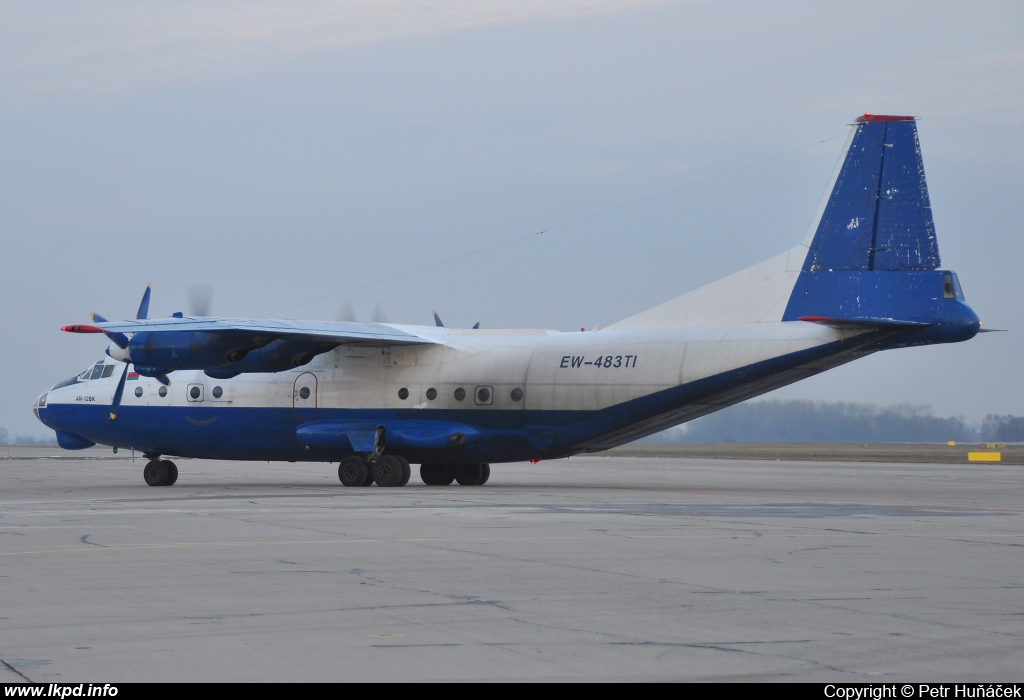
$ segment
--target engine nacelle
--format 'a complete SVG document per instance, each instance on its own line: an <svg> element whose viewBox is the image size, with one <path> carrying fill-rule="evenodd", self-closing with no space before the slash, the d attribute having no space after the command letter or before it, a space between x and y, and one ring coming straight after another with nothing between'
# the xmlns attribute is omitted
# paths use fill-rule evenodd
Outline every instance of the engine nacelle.
<svg viewBox="0 0 1024 700"><path fill-rule="evenodd" d="M273 340L273 336L255 334L242 331L236 332L176 331L144 332L136 332L130 339L128 353L133 364L138 368L158 368L165 372L177 370L200 369L211 369L225 366L241 360L251 351L264 346Z"/></svg>
<svg viewBox="0 0 1024 700"><path fill-rule="evenodd" d="M316 356L337 347L337 343L283 339L278 339L246 355L239 361L217 368L207 369L206 374L212 378L227 379L243 373L272 373L286 371L306 364Z"/></svg>

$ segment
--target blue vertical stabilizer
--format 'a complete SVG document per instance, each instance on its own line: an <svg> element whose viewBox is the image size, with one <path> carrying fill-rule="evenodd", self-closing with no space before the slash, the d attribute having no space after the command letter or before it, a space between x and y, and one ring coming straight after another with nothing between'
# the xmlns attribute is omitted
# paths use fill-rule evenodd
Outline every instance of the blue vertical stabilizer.
<svg viewBox="0 0 1024 700"><path fill-rule="evenodd" d="M856 323L929 326L916 332L918 342L948 342L973 336L979 328L977 317L965 303L954 274L939 269L940 258L914 117L866 114L856 119L849 145L811 239L809 249L782 320L842 321Z"/></svg>
<svg viewBox="0 0 1024 700"><path fill-rule="evenodd" d="M914 117L864 115L858 118L848 151L812 240L803 271L836 270L930 270L939 267L940 260Z"/></svg>

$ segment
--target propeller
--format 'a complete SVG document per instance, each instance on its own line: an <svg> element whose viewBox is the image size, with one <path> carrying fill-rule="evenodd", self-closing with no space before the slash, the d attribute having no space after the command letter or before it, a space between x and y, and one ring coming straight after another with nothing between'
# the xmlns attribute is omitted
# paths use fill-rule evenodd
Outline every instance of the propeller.
<svg viewBox="0 0 1024 700"><path fill-rule="evenodd" d="M186 291L186 297L190 311L191 316L203 317L210 316L212 307L213 290L212 286L202 283L190 286Z"/></svg>
<svg viewBox="0 0 1024 700"><path fill-rule="evenodd" d="M151 285L148 284L142 298L136 317L137 320L147 319L151 293ZM104 332L105 335L116 345L123 350L128 347L129 339L124 333L116 332ZM89 315L93 321L100 323L107 322L106 318L94 312Z"/></svg>
<svg viewBox="0 0 1024 700"><path fill-rule="evenodd" d="M345 298L339 306L334 319L337 322L357 322L358 320L353 304L350 298ZM383 324L388 322L387 318L387 314L382 304L378 302L375 306L371 319L371 323L378 323Z"/></svg>
<svg viewBox="0 0 1024 700"><path fill-rule="evenodd" d="M129 360L121 357L116 357L108 352L111 356L124 362L124 367L114 394L109 415L111 420L115 420L122 398L129 367ZM136 320L143 320L148 318L151 293L151 285L147 285L140 303L136 316ZM103 332L120 350L127 350L129 343L129 338L124 333L116 332ZM107 319L93 311L91 315L92 320L98 323L105 323ZM165 385L169 385L170 381L166 375L160 375L155 378Z"/></svg>
<svg viewBox="0 0 1024 700"><path fill-rule="evenodd" d="M342 322L355 322L356 319L354 307L351 299L346 297L341 303L335 317L335 321Z"/></svg>
<svg viewBox="0 0 1024 700"><path fill-rule="evenodd" d="M126 361L124 368L115 391L110 410L109 415L110 420L116 420L118 410L120 406L122 398L129 365Z"/></svg>

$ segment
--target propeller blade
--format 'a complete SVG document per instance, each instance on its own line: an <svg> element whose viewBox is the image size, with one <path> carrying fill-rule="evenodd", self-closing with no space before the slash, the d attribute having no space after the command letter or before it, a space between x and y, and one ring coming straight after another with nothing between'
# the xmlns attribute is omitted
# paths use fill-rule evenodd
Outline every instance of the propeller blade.
<svg viewBox="0 0 1024 700"><path fill-rule="evenodd" d="M137 314L136 319L141 320L147 319L148 315L151 292L151 284L148 284L142 298Z"/></svg>
<svg viewBox="0 0 1024 700"><path fill-rule="evenodd" d="M171 382L166 374L162 374L157 376L156 374L155 379L165 386L169 386Z"/></svg>
<svg viewBox="0 0 1024 700"><path fill-rule="evenodd" d="M435 323L437 327L444 327L444 325L435 309L433 312L433 316Z"/></svg>
<svg viewBox="0 0 1024 700"><path fill-rule="evenodd" d="M125 366L121 376L113 398L109 415L111 420L115 420L117 416L117 411L121 403L124 388L129 365L125 362Z"/></svg>
<svg viewBox="0 0 1024 700"><path fill-rule="evenodd" d="M204 284L197 284L190 287L186 290L186 294L191 316L205 317L210 315L212 306L213 289L210 285Z"/></svg>
<svg viewBox="0 0 1024 700"><path fill-rule="evenodd" d="M477 321L472 327L472 329L476 330L480 329L480 321Z"/></svg>
<svg viewBox="0 0 1024 700"><path fill-rule="evenodd" d="M372 319L372 322L377 323L387 323L387 315L383 307L380 303L377 303L375 307Z"/></svg>
<svg viewBox="0 0 1024 700"><path fill-rule="evenodd" d="M129 341L128 337L124 334L119 332L104 332L105 335L115 344L120 348L124 349L128 347ZM99 323L103 323L108 320L94 312L90 314L92 321Z"/></svg>
<svg viewBox="0 0 1024 700"><path fill-rule="evenodd" d="M341 303L335 316L335 321L340 322L355 322L356 320L354 307L350 298L345 298Z"/></svg>

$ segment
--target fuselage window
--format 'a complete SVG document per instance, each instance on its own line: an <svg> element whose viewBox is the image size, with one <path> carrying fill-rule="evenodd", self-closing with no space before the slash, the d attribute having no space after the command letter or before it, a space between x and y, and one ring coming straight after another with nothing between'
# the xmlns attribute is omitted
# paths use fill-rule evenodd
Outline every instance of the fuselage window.
<svg viewBox="0 0 1024 700"><path fill-rule="evenodd" d="M223 394L223 389L219 386L215 386L212 391L212 394L215 399L219 399ZM306 391L306 396L301 397L305 399L308 395L308 390L304 386L303 391Z"/></svg>
<svg viewBox="0 0 1024 700"><path fill-rule="evenodd" d="M950 273L945 273L944 277L943 290L943 294L944 298L949 299L953 299L955 294L953 285L952 276Z"/></svg>
<svg viewBox="0 0 1024 700"><path fill-rule="evenodd" d="M426 392L426 396L428 400L435 400L437 396L437 390L434 388L428 388Z"/></svg>
<svg viewBox="0 0 1024 700"><path fill-rule="evenodd" d="M159 390L158 388L158 393L160 397L166 397L168 391L166 386L160 386Z"/></svg>
<svg viewBox="0 0 1024 700"><path fill-rule="evenodd" d="M136 397L142 397L143 393L143 387L139 386L135 388L135 393L134 391Z"/></svg>
<svg viewBox="0 0 1024 700"><path fill-rule="evenodd" d="M405 400L409 397L409 393L408 389L403 387L398 391L398 395L401 400Z"/></svg>
<svg viewBox="0 0 1024 700"><path fill-rule="evenodd" d="M466 395L466 392L464 388L458 387L454 392L454 398L458 401L463 401Z"/></svg>
<svg viewBox="0 0 1024 700"><path fill-rule="evenodd" d="M105 365L102 374L102 378L107 378L112 376L114 369L114 365Z"/></svg>

